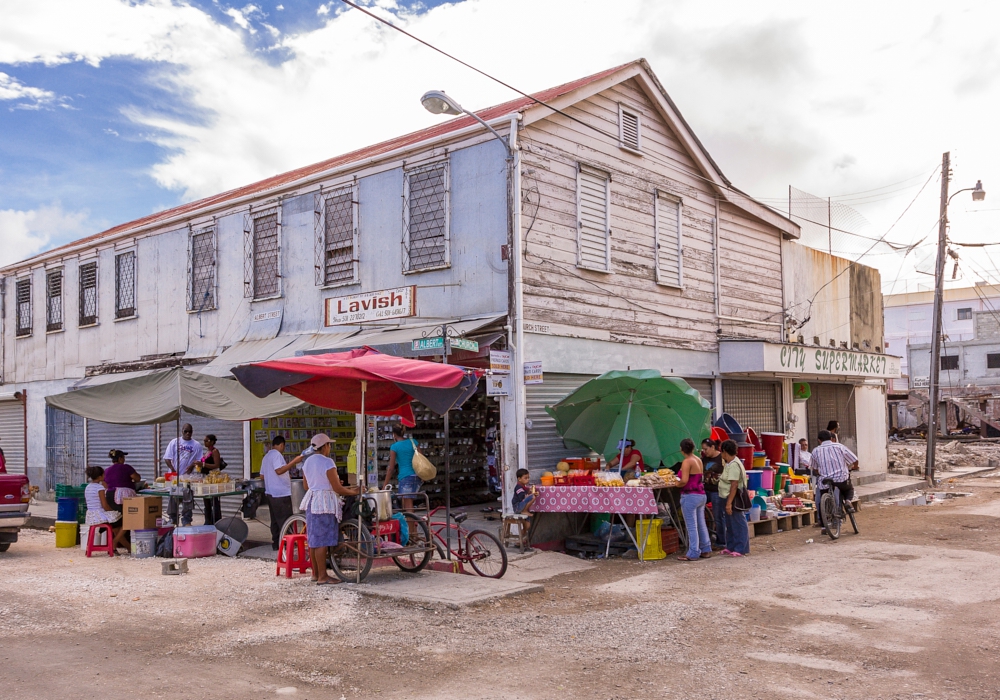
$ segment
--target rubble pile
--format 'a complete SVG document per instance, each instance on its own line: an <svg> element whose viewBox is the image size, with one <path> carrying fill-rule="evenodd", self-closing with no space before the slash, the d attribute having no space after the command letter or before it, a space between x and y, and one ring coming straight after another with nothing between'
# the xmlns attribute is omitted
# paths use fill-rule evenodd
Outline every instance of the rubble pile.
<svg viewBox="0 0 1000 700"><path fill-rule="evenodd" d="M1000 462L1000 444L989 442L964 442L953 440L938 442L936 448L936 469L944 471L968 467L989 467L991 459ZM908 442L900 444L890 444L888 449L889 471L894 473L910 475L923 473L925 462L926 447L924 442Z"/></svg>

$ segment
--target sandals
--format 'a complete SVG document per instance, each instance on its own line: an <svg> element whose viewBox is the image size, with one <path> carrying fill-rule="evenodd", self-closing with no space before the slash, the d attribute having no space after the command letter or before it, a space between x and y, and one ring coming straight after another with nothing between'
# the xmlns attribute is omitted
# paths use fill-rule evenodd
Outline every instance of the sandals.
<svg viewBox="0 0 1000 700"><path fill-rule="evenodd" d="M696 559L691 559L685 556L678 556L677 559L679 561L696 561Z"/></svg>
<svg viewBox="0 0 1000 700"><path fill-rule="evenodd" d="M744 557L745 555L741 553L737 552L729 552L728 555L734 557Z"/></svg>
<svg viewBox="0 0 1000 700"><path fill-rule="evenodd" d="M711 558L712 554L710 553L701 553L699 557L701 559L706 559Z"/></svg>
<svg viewBox="0 0 1000 700"><path fill-rule="evenodd" d="M327 580L321 581L317 581L315 585L332 585L341 584L342 582L341 580L332 578L328 578Z"/></svg>

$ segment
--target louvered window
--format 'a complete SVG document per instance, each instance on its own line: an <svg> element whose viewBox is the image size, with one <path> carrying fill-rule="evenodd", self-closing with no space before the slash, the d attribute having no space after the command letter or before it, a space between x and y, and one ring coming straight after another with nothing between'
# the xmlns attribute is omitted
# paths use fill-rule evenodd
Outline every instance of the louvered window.
<svg viewBox="0 0 1000 700"><path fill-rule="evenodd" d="M31 279L26 278L16 281L16 337L23 337L30 336L32 332Z"/></svg>
<svg viewBox="0 0 1000 700"><path fill-rule="evenodd" d="M131 317L136 315L136 305L135 301L136 295L136 262L135 251L129 251L116 255L115 260L115 317L119 319Z"/></svg>
<svg viewBox="0 0 1000 700"><path fill-rule="evenodd" d="M63 273L61 269L48 271L46 275L46 331L58 331L63 329L63 301L62 297L63 277Z"/></svg>
<svg viewBox="0 0 1000 700"><path fill-rule="evenodd" d="M413 272L450 266L449 195L449 177L448 164L444 162L408 171L404 180L404 205L403 272Z"/></svg>
<svg viewBox="0 0 1000 700"><path fill-rule="evenodd" d="M246 215L244 224L245 244L245 296L254 299L261 299L280 295L280 207Z"/></svg>
<svg viewBox="0 0 1000 700"><path fill-rule="evenodd" d="M610 178L608 174L581 164L578 168L578 265L584 268L608 272L611 264L609 215L610 189Z"/></svg>
<svg viewBox="0 0 1000 700"><path fill-rule="evenodd" d="M324 285L350 284L358 280L358 229L356 220L357 208L353 187L335 191L325 196L317 195L317 284Z"/></svg>
<svg viewBox="0 0 1000 700"><path fill-rule="evenodd" d="M658 283L674 287L681 287L683 283L682 244L682 232L681 225L682 203L679 199L657 191L655 195L655 233L656 279Z"/></svg>
<svg viewBox="0 0 1000 700"><path fill-rule="evenodd" d="M637 151L641 150L641 118L639 114L619 106L619 120L620 142L622 147Z"/></svg>
<svg viewBox="0 0 1000 700"><path fill-rule="evenodd" d="M214 309L216 305L216 253L215 232L212 228L192 234L190 244L190 281L188 289L188 310L197 312Z"/></svg>
<svg viewBox="0 0 1000 700"><path fill-rule="evenodd" d="M80 265L79 270L79 326L95 325L98 321L98 270L97 261Z"/></svg>

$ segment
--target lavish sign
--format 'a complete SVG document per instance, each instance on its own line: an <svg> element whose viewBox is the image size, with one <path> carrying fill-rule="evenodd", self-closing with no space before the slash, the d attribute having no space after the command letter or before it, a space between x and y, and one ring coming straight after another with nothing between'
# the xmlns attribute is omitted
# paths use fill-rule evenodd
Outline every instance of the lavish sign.
<svg viewBox="0 0 1000 700"><path fill-rule="evenodd" d="M416 286L409 286L399 288L325 299L325 325L330 326L359 323L371 321L402 318L415 315L416 309Z"/></svg>

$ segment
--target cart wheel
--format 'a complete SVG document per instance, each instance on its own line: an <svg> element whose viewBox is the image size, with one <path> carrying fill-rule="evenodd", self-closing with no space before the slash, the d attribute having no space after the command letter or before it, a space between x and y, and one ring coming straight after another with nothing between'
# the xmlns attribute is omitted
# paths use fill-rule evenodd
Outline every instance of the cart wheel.
<svg viewBox="0 0 1000 700"><path fill-rule="evenodd" d="M403 571L415 573L425 568L432 558L433 550L430 540L430 532L426 521L410 513L404 514L409 531L409 538L406 547L423 547L425 551L392 558L396 565Z"/></svg>
<svg viewBox="0 0 1000 700"><path fill-rule="evenodd" d="M507 554L499 539L490 533L482 530L474 530L468 533L466 540L466 554L473 568L480 576L499 579L505 574L507 567Z"/></svg>
<svg viewBox="0 0 1000 700"><path fill-rule="evenodd" d="M358 582L364 580L372 567L374 556L374 539L366 527L359 530L357 520L340 523L341 543L344 547L343 553L333 555L334 548L329 548L328 555L328 563L338 577L345 582Z"/></svg>
<svg viewBox="0 0 1000 700"><path fill-rule="evenodd" d="M282 541L285 536L291 534L305 534L306 530L306 520L304 515L296 514L289 517L285 522L282 527L280 535L279 542Z"/></svg>

